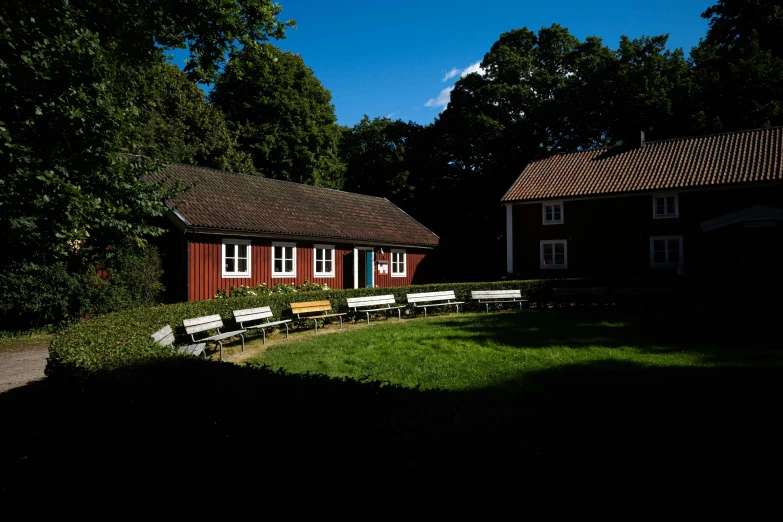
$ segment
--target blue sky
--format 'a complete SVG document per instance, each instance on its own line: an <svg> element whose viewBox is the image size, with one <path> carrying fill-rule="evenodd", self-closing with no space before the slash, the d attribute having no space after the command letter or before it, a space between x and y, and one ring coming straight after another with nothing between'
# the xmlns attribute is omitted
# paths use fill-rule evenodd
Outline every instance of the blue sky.
<svg viewBox="0 0 783 522"><path fill-rule="evenodd" d="M503 0L420 0L372 1L278 0L283 8L282 18L297 20L297 29L289 30L287 39L273 42L283 49L300 54L324 86L331 91L338 123L351 126L365 115L387 117L425 124L432 122L448 98L447 90L458 78L458 74L444 81L449 72L461 72L482 59L502 33L525 26L534 30L557 23L569 29L572 34L581 39L591 35L602 37L605 45L615 49L622 34L633 38L669 33L669 48L683 48L686 53L707 33L707 23L699 15L716 0L657 0L645 2L622 0L555 0L551 1ZM181 65L186 53L177 51L174 62Z"/></svg>

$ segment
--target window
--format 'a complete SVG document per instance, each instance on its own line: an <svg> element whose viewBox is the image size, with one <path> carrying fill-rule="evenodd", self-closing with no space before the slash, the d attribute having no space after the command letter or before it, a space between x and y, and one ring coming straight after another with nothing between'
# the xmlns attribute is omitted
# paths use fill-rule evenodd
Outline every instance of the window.
<svg viewBox="0 0 783 522"><path fill-rule="evenodd" d="M314 273L315 277L334 277L334 245L320 245L316 244L314 247L314 258L315 262Z"/></svg>
<svg viewBox="0 0 783 522"><path fill-rule="evenodd" d="M406 277L406 254L404 250L391 250L391 277Z"/></svg>
<svg viewBox="0 0 783 522"><path fill-rule="evenodd" d="M682 236L660 236L650 238L651 266L653 267L682 266Z"/></svg>
<svg viewBox="0 0 783 522"><path fill-rule="evenodd" d="M563 202L557 201L559 202L550 202L542 204L542 214L543 224L563 224L564 220L563 217Z"/></svg>
<svg viewBox="0 0 783 522"><path fill-rule="evenodd" d="M274 242L272 246L272 273L273 277L296 277L296 248L295 243L284 243Z"/></svg>
<svg viewBox="0 0 783 522"><path fill-rule="evenodd" d="M251 275L251 242L248 240L232 239L224 239L222 246L222 259L223 263L222 278L249 278Z"/></svg>
<svg viewBox="0 0 783 522"><path fill-rule="evenodd" d="M670 218L678 218L678 194L662 194L653 196L653 216L655 219Z"/></svg>
<svg viewBox="0 0 783 522"><path fill-rule="evenodd" d="M544 240L540 242L540 267L543 269L563 269L567 268L567 240Z"/></svg>

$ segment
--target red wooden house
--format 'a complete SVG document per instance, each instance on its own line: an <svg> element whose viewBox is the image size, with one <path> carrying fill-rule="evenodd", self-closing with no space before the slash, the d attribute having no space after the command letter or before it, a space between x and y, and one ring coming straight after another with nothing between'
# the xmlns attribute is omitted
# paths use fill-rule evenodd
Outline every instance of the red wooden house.
<svg viewBox="0 0 783 522"><path fill-rule="evenodd" d="M783 127L644 143L644 135L634 147L618 147L558 154L529 164L501 200L506 207L507 271L523 277L690 275L780 282L783 263Z"/></svg>
<svg viewBox="0 0 783 522"><path fill-rule="evenodd" d="M324 284L331 288L388 287L425 283L432 272L427 266L432 262L428 258L440 240L436 235L386 199L295 183L181 164L170 164L149 181L167 179L169 183L178 180L190 188L169 204L171 211L169 217L174 226L161 242L169 300L200 300L212 298L219 289L228 290L232 287L283 284L299 285L305 282Z"/></svg>

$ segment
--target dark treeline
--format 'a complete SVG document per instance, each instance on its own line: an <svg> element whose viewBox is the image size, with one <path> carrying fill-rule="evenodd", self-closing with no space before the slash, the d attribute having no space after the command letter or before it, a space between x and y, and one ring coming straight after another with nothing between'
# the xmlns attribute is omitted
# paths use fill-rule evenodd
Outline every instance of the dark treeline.
<svg viewBox="0 0 783 522"><path fill-rule="evenodd" d="M497 279L504 276L504 221L499 199L530 160L559 151L615 145L637 140L641 129L652 140L783 124L783 47L775 33L783 24L783 10L776 0L721 0L701 15L710 22L707 34L689 53L667 49L667 35L622 38L615 50L595 36L580 40L560 26L515 29L501 35L482 60L480 71L457 80L448 106L431 125L369 117L350 128L337 125L330 94L298 55L281 51L267 40L282 37L293 22L280 20L281 9L269 0L195 1L183 11L179 2L134 0L115 5L93 0L27 2L12 0L0 4L0 212L3 254L0 273L2 329L11 324L47 324L88 310L99 311L139 304L134 292L114 292L127 297L116 304L99 295L108 283L95 283L95 266L120 271L117 259L135 259L133 266L157 265L145 239L161 232L154 220L164 212L165 194L139 181L139 175L158 165L127 160L126 153L207 166L386 197L441 236L439 272L445 281ZM184 71L166 62L165 50L188 45L192 57ZM207 98L196 82L214 85Z"/></svg>

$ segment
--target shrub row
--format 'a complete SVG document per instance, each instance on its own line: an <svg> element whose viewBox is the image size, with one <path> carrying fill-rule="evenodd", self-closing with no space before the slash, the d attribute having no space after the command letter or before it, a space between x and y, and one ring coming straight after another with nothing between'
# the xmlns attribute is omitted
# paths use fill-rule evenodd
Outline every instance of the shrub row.
<svg viewBox="0 0 783 522"><path fill-rule="evenodd" d="M534 301L553 281L533 280L528 281L507 281L488 283L461 283L418 285L392 288L334 289L318 291L271 294L252 297L235 297L195 302L179 303L146 308L142 307L104 315L77 323L61 332L52 342L46 372L49 377L81 377L158 359L177 357L175 353L150 341L149 335L168 324L174 328L177 338L184 343L186 336L181 322L187 318L219 314L227 325L233 322L232 310L264 306L270 306L276 318L291 318L290 302L330 299L334 310L347 311L347 297L393 294L397 303L406 303L406 293L454 290L457 298L468 303L467 310L478 306L470 303L470 290L503 289L521 289L523 295Z"/></svg>

